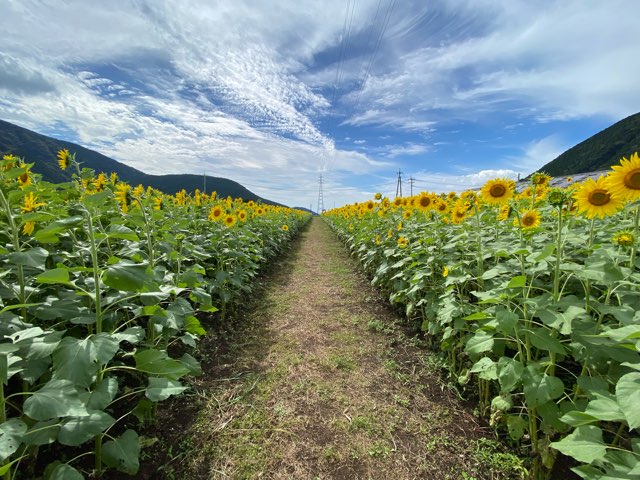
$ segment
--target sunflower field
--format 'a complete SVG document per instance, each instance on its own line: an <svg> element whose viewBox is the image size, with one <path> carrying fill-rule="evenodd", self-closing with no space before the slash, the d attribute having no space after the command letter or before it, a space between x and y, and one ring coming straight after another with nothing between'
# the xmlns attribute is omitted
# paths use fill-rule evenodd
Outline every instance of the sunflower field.
<svg viewBox="0 0 640 480"><path fill-rule="evenodd" d="M613 167L609 175L561 188L548 188L549 176L534 173L527 188L517 192L513 180L492 179L478 192L443 195L427 193L391 201L377 193L375 199L329 211L324 216L373 279L372 283L388 293L391 303L402 309L410 321L416 322L434 348L442 352L454 377L476 394L479 411L489 423L531 458L530 474L533 479L549 478L560 451L576 475L588 480L640 478L640 265L638 258L640 202L640 159L637 153Z"/></svg>
<svg viewBox="0 0 640 480"><path fill-rule="evenodd" d="M0 367L0 475L6 480L23 478L78 479L93 465L94 475L111 468L133 476L139 468L139 454L146 441L135 431L155 418L157 403L187 390L185 379L201 372L194 352L208 322L224 323L226 312L251 291L253 279L269 259L279 254L311 216L299 211L201 193L166 195L154 189L122 183L116 177L81 168L74 155L65 150L58 152L59 168L75 170L73 182L56 185L42 181L22 159L6 154L0 163Z"/></svg>

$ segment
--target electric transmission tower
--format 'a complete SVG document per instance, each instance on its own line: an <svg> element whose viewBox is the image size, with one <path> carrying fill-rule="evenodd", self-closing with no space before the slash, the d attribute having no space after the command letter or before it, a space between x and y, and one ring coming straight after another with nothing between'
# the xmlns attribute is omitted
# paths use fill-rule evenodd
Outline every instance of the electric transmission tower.
<svg viewBox="0 0 640 480"><path fill-rule="evenodd" d="M402 173L399 169L398 171L398 175L396 193L395 197L401 197L403 196L402 191L402 181L401 177Z"/></svg>
<svg viewBox="0 0 640 480"><path fill-rule="evenodd" d="M317 213L320 214L324 211L323 187L323 179L322 175L320 175L319 180L319 185L318 202Z"/></svg>

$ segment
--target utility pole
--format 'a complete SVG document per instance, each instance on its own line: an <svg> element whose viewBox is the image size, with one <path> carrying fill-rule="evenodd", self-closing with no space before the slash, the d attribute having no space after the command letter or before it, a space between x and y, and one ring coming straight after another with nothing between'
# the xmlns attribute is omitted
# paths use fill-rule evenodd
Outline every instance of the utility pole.
<svg viewBox="0 0 640 480"><path fill-rule="evenodd" d="M318 204L317 213L320 214L324 211L323 187L323 180L322 173L319 178L319 187L318 200Z"/></svg>
<svg viewBox="0 0 640 480"><path fill-rule="evenodd" d="M401 177L402 173L399 168L398 173L398 175L396 191L395 197L401 197L403 196L402 191L402 181Z"/></svg>
<svg viewBox="0 0 640 480"><path fill-rule="evenodd" d="M409 178L410 188L410 196L413 196L413 188L415 180L413 177L411 177Z"/></svg>

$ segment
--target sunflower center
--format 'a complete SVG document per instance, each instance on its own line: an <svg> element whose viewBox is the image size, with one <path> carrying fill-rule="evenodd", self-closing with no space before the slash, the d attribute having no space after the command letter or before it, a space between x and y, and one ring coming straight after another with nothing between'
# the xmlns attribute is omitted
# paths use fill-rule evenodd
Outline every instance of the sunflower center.
<svg viewBox="0 0 640 480"><path fill-rule="evenodd" d="M627 188L638 190L640 189L640 169L634 169L627 173L624 178L624 183Z"/></svg>
<svg viewBox="0 0 640 480"><path fill-rule="evenodd" d="M588 199L591 204L595 206L601 206L609 203L610 199L610 194L606 190L602 189L596 189L589 193Z"/></svg>
<svg viewBox="0 0 640 480"><path fill-rule="evenodd" d="M420 201L420 205L423 207L425 207L429 206L430 202L430 199L427 197L421 197Z"/></svg>
<svg viewBox="0 0 640 480"><path fill-rule="evenodd" d="M522 219L522 224L527 227L528 227L532 226L535 222L535 220L534 216L530 215L528 216L524 216Z"/></svg>
<svg viewBox="0 0 640 480"><path fill-rule="evenodd" d="M492 185L489 191L490 195L495 198L499 198L505 195L506 193L506 187L500 184L495 184L497 185Z"/></svg>

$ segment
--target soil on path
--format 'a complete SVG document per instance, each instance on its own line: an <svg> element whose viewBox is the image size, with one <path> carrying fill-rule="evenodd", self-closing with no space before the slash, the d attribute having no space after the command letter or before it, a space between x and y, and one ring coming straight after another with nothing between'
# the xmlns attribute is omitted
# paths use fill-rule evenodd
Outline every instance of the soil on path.
<svg viewBox="0 0 640 480"><path fill-rule="evenodd" d="M469 409L441 380L437 369L417 340L404 334L397 318L366 279L327 225L316 217L271 272L262 279L243 318L238 320L236 330L221 343L220 338L204 342L209 352L203 363L205 372L196 385L198 412L187 433L175 439L172 459L159 473L167 478L236 479L482 479L517 478L512 457L498 452L489 429L481 427Z"/></svg>

